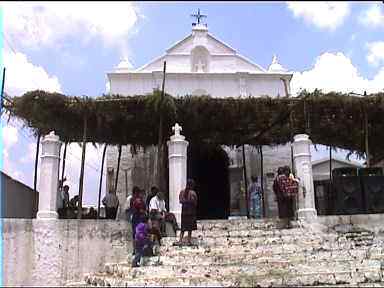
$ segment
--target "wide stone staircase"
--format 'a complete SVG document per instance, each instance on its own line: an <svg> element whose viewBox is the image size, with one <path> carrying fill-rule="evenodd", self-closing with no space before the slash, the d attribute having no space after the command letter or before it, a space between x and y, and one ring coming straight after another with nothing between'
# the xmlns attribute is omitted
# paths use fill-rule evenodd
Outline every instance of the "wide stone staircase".
<svg viewBox="0 0 384 288"><path fill-rule="evenodd" d="M307 225L303 227L300 223L295 223L294 228L288 229L277 229L277 220L235 220L200 221L193 235L195 246L171 246L176 239L175 237L164 238L159 255L144 259L144 267L130 268L131 255L127 255L127 261L122 263L107 263L101 272L85 275L82 283L68 283L68 286L190 286L240 287L271 286L349 286L384 287L384 278L383 274L384 264L383 235L352 227L348 229L329 229L325 232Z"/></svg>

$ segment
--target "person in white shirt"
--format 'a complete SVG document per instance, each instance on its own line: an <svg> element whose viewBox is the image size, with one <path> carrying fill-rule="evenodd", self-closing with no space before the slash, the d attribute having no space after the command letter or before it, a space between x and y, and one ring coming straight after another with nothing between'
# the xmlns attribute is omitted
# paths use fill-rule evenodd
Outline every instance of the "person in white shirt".
<svg viewBox="0 0 384 288"><path fill-rule="evenodd" d="M126 220L129 222L131 222L132 211L131 206L131 202L132 196L130 193L126 199L125 204L124 202L124 206L123 208L126 216Z"/></svg>
<svg viewBox="0 0 384 288"><path fill-rule="evenodd" d="M160 244L161 236L165 234L165 216L167 211L166 208L163 193L161 192L157 192L152 198L150 201L149 206L149 211L151 223L151 226L154 231L155 232L159 242Z"/></svg>
<svg viewBox="0 0 384 288"><path fill-rule="evenodd" d="M119 201L114 191L109 191L109 193L104 197L102 201L103 205L105 205L106 214L106 218L109 219L116 219L116 216L119 204Z"/></svg>
<svg viewBox="0 0 384 288"><path fill-rule="evenodd" d="M149 206L149 210L150 212L154 210L155 211L159 212L160 214L164 214L166 211L165 203L163 195L161 192L158 192L150 201Z"/></svg>

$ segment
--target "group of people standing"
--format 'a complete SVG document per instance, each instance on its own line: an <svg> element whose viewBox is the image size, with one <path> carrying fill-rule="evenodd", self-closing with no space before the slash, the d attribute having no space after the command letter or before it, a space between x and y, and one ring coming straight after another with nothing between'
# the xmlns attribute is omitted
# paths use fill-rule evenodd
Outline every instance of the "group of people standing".
<svg viewBox="0 0 384 288"><path fill-rule="evenodd" d="M197 194L194 190L194 181L190 179L187 182L186 188L181 191L179 195L179 201L182 206L181 217L181 229L179 228L174 214L167 212L163 193L157 187L153 187L145 202L142 192L139 187L135 186L132 192L132 196L128 199L129 205L126 211L127 219L131 221L134 247L133 251L134 257L132 261L132 267L138 267L141 259L144 255L149 256L153 255L153 248L155 244L161 245L161 237L166 235L165 223L168 222L172 224L175 233L180 230L180 236L179 241L173 244L179 246L184 244L184 233L188 232L186 244L192 246L192 231L197 229Z"/></svg>
<svg viewBox="0 0 384 288"><path fill-rule="evenodd" d="M283 167L279 167L277 171L277 175L274 180L273 185L273 189L278 206L278 212L282 228L292 228L291 221L295 216L296 205L299 185L299 179L294 177L289 166L285 166ZM262 218L263 197L262 193L262 189L257 176L251 176L252 182L248 189L250 214L251 218Z"/></svg>

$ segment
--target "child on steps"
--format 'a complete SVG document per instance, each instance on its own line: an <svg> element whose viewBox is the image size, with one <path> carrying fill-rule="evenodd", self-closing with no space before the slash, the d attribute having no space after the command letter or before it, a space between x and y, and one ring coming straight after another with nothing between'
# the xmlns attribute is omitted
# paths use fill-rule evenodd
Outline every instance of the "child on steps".
<svg viewBox="0 0 384 288"><path fill-rule="evenodd" d="M132 262L132 267L139 267L139 263L142 257L145 256L152 256L153 254L153 243L150 238L149 235L149 231L148 218L149 217L145 216L142 223L138 224L136 227L134 244L135 250L135 256Z"/></svg>

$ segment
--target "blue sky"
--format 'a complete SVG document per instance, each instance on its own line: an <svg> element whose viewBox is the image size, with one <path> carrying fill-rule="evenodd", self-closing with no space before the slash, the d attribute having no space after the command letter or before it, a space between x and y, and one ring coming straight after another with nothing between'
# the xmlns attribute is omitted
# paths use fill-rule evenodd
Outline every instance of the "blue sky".
<svg viewBox="0 0 384 288"><path fill-rule="evenodd" d="M173 44L190 34L193 20L190 15L199 9L208 16L206 20L210 33L234 48L240 53L266 69L271 62L273 54L277 54L280 63L294 73L292 84L293 93L302 88L310 89L319 88L346 92L383 91L384 78L384 3L378 2L339 2L335 3L317 2L136 2L89 2L85 3L35 2L2 2L4 18L4 59L7 70L6 91L11 95L18 95L37 88L60 91L69 95L84 95L97 96L105 93L106 73L114 68L123 58L127 58L135 69L162 54ZM4 170L12 176L32 186L35 141L18 121L7 124L3 122L3 146ZM97 190L99 162L101 150L89 149L87 156L88 173L85 180L85 203L94 203ZM76 193L81 149L75 143L70 150L70 162L72 195ZM327 152L314 154L315 159L324 156Z"/></svg>

